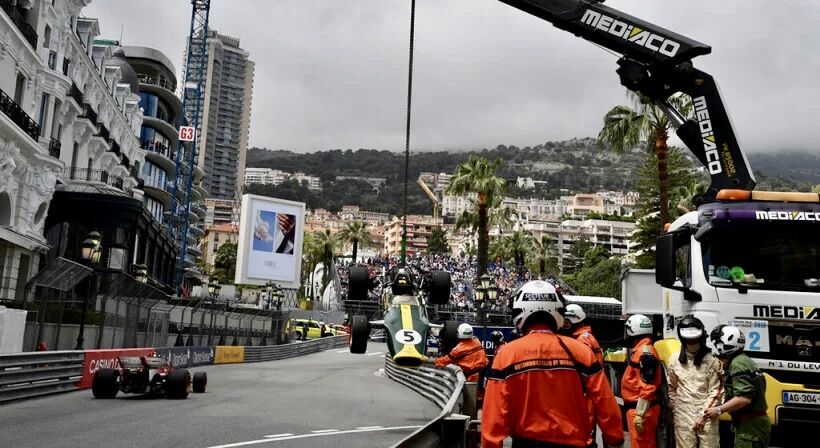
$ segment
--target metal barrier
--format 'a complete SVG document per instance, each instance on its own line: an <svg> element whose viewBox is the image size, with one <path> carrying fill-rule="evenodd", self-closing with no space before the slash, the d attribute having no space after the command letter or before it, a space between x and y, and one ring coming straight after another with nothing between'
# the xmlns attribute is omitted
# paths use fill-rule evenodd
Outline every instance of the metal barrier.
<svg viewBox="0 0 820 448"><path fill-rule="evenodd" d="M296 342L282 345L270 346L245 347L244 362L258 362L278 360L295 357L318 352L347 345L347 335L315 339L305 342Z"/></svg>
<svg viewBox="0 0 820 448"><path fill-rule="evenodd" d="M53 352L35 352L5 355L0 355L0 403L14 400L25 399L56 393L68 391L77 389L75 385L82 377L82 372L84 357L84 351L55 351Z"/></svg>
<svg viewBox="0 0 820 448"><path fill-rule="evenodd" d="M423 367L417 369L398 367L390 357L385 357L385 371L388 377L410 388L442 408L442 412L433 420L396 444L392 448L431 447L466 447L466 434L470 416L453 413L457 403L463 407L462 399L465 385L465 378L462 371L454 366L449 366L445 369L439 369Z"/></svg>

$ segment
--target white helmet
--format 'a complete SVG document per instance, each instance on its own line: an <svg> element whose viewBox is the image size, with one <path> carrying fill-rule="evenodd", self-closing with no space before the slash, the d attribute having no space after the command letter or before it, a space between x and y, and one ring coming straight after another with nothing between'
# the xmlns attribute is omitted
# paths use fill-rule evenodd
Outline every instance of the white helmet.
<svg viewBox="0 0 820 448"><path fill-rule="evenodd" d="M473 336L473 329L471 325L466 323L461 323L457 329L457 335L458 339L471 339Z"/></svg>
<svg viewBox="0 0 820 448"><path fill-rule="evenodd" d="M722 324L714 328L711 333L710 337L718 357L723 357L737 352L743 349L745 345L745 334L738 328L733 326Z"/></svg>
<svg viewBox="0 0 820 448"><path fill-rule="evenodd" d="M653 332L653 326L651 321L647 316L640 314L634 314L627 319L625 323L625 329L627 337L632 337L642 335L651 335Z"/></svg>
<svg viewBox="0 0 820 448"><path fill-rule="evenodd" d="M524 325L529 317L538 312L544 312L552 316L557 328L563 324L564 318L562 314L564 310L564 305L561 299L557 293L555 287L548 282L540 280L536 280L525 283L519 290L513 301L513 324L521 331L523 331Z"/></svg>
<svg viewBox="0 0 820 448"><path fill-rule="evenodd" d="M570 323L574 325L583 322L586 318L586 313L580 305L574 304L568 304L565 309L564 316Z"/></svg>

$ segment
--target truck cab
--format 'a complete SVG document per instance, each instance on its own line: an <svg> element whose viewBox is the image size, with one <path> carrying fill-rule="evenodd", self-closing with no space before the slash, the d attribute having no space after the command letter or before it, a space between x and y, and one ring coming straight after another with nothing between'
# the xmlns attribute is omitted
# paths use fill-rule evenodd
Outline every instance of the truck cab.
<svg viewBox="0 0 820 448"><path fill-rule="evenodd" d="M671 223L658 240L655 273L657 283L662 286L657 321L662 322L664 340L657 343L661 357L666 358L680 347L676 340L676 323L686 315L693 315L703 321L708 330L724 322L739 327L746 335L746 352L766 374L768 414L778 430L820 423L820 196L815 193L792 193L722 190L717 197L718 201L702 205L694 212L687 213ZM625 311L633 312L625 302Z"/></svg>

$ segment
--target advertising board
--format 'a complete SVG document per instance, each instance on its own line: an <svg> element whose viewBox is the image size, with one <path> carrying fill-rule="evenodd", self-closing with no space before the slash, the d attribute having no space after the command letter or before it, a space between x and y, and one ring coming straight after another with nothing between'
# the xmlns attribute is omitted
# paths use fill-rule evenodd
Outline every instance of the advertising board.
<svg viewBox="0 0 820 448"><path fill-rule="evenodd" d="M77 387L82 388L87 388L91 387L93 377L95 372L102 368L111 368L116 369L120 367L119 360L119 356L144 356L153 354L156 351L152 348L136 348L134 349L89 350L85 350L83 364L82 377L79 383L77 383Z"/></svg>

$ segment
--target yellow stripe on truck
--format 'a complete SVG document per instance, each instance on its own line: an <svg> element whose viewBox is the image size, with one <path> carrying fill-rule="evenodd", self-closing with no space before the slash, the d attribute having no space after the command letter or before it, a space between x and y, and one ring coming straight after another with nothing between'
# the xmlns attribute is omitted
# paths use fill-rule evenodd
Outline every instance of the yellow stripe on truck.
<svg viewBox="0 0 820 448"><path fill-rule="evenodd" d="M244 363L244 347L240 346L216 346L214 361L215 364L240 363Z"/></svg>

